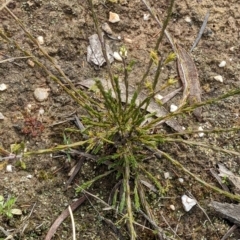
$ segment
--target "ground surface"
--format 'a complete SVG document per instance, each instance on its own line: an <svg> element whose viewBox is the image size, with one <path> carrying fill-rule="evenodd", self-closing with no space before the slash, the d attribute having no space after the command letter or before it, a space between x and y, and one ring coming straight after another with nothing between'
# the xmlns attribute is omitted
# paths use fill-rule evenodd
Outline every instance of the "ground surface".
<svg viewBox="0 0 240 240"><path fill-rule="evenodd" d="M62 129L71 126L71 122L53 127L50 125L70 118L74 112L80 114L81 110L55 83L51 82L40 68L28 66L26 58L12 62L0 63L0 83L5 83L9 87L4 92L0 92L0 111L6 118L0 121L0 145L9 151L11 144L24 142L28 150L47 148L57 143L63 144ZM236 0L212 0L176 1L172 16L168 29L175 41L189 51L198 33L205 15L209 11L210 15L207 27L200 42L191 55L196 64L202 89L202 98L206 99L217 96L233 88L240 87L240 3ZM16 239L44 239L48 230L53 222L68 205L77 197L73 187L103 170L93 169L92 161L86 164L69 189L65 192L65 186L70 168L65 155L49 154L24 159L27 167L23 170L15 165L12 173L6 173L4 167L0 172L0 194L7 198L10 195L18 197L16 205L23 211L23 215L9 220L0 216L0 226L8 230L16 231ZM9 7L35 37L43 36L44 40L43 48L54 58L65 73L75 84L87 78L102 77L106 75L105 67L97 69L87 63L86 56L89 36L96 32L93 23L87 1L68 1L64 0L54 1L22 0L12 2ZM208 207L210 200L226 201L226 199L207 190L172 167L170 163L153 158L147 161L148 166L161 180L164 172L170 172L168 197L162 199L150 194L153 212L160 227L169 230L169 226L175 230L180 239L220 239L232 225L216 216ZM100 23L107 21L109 10L118 13L121 19L120 23L110 24L115 34L132 39L132 43L124 43L128 50L128 58L136 62L129 78L133 85L141 76L149 60L149 51L154 47L159 28L153 19L143 21L143 15L148 13L146 7L138 0L132 0L122 4L103 3L99 0L94 6ZM239 158L214 151L173 144L162 147L169 152L189 169L209 182L218 185L208 170L220 161L236 174L240 173ZM76 225L77 239L116 239L116 237L100 219L99 213L115 222L113 213L102 211L103 206L92 200L84 203L74 214ZM179 119L179 123L186 128L197 129L200 125L204 128L240 126L239 111L240 97L236 96L212 106L203 107L204 122L200 123L191 115ZM17 41L20 45L40 58L43 63L49 65L9 14L5 11L0 12L1 28L9 37ZM239 135L235 133L227 133L220 135L205 135L202 139L193 134L191 140L214 143L221 147L239 150ZM26 136L20 130L31 104L30 116L38 118L45 127L44 131L36 137ZM180 198L187 190L191 192L206 211L215 227L213 227L204 214L198 207L187 213L183 209ZM106 200L114 184L114 177L94 187L91 191ZM67 219L59 229L53 239L72 239L70 219ZM0 39L0 53L13 57L23 56L12 44L8 44ZM49 88L50 95L47 101L40 103L34 99L33 93L36 87ZM149 1L161 20L164 15L168 1ZM164 70L161 78L163 82L170 77L177 77L176 65L172 64ZM139 239L154 239L154 235L139 227ZM165 39L160 50L162 54L168 54L172 49ZM123 43L108 40L116 51ZM114 62L113 67L116 72L120 72L121 64ZM222 83L213 79L218 74L224 78ZM219 68L219 63L224 60L228 64L223 68ZM38 109L44 109L44 114L40 117ZM179 176L185 180L182 185L178 181ZM236 232L228 239L237 239ZM175 212L170 209L170 204L175 206ZM192 22L185 21L188 16Z"/></svg>

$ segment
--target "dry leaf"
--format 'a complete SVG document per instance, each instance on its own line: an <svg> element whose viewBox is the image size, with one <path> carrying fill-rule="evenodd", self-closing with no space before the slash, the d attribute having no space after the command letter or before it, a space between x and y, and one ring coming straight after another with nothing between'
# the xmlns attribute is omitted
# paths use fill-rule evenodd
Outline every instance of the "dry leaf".
<svg viewBox="0 0 240 240"><path fill-rule="evenodd" d="M161 100L160 100L162 104L164 104L171 100L173 97L177 95L177 93L179 93L182 89L183 88L179 88L175 90L163 97L162 98Z"/></svg>
<svg viewBox="0 0 240 240"><path fill-rule="evenodd" d="M200 85L198 77L198 73L195 64L192 59L189 53L183 48L178 45L177 44L178 58L178 70L183 86L183 98L181 104L182 105L184 105L187 99L188 99L191 105L202 102L201 101L201 92ZM193 111L193 113L200 122L202 120L201 113L201 108L198 108Z"/></svg>

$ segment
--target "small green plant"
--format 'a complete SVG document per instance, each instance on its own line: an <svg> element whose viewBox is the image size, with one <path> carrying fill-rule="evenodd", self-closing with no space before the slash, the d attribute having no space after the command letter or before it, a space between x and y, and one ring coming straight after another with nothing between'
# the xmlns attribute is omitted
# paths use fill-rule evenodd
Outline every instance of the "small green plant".
<svg viewBox="0 0 240 240"><path fill-rule="evenodd" d="M228 185L229 185L229 181L227 176L223 176L222 179L222 183Z"/></svg>
<svg viewBox="0 0 240 240"><path fill-rule="evenodd" d="M11 153L14 154L19 157L19 158L16 163L16 166L20 167L21 169L26 170L27 167L25 162L24 161L21 157L25 149L25 145L24 142L22 142L18 144L17 143L15 144L11 144Z"/></svg>
<svg viewBox="0 0 240 240"><path fill-rule="evenodd" d="M16 199L17 198L13 197L8 198L10 199L4 200L4 198L1 194L0 197L0 215L5 216L8 218L12 218L13 215L12 212L13 207L16 201Z"/></svg>
<svg viewBox="0 0 240 240"><path fill-rule="evenodd" d="M141 213L150 223L157 234L162 234L156 224L141 180L143 175L156 188L158 196L163 196L168 190L169 185L162 186L161 182L144 166L144 160L149 154L166 159L175 167L187 174L206 187L235 200L240 201L240 196L226 192L204 181L188 170L168 153L159 148L166 143L180 143L192 146L199 146L232 154L240 155L238 152L228 150L192 141L185 140L181 135L194 133L188 131L169 134L154 131L156 127L175 116L179 116L191 112L200 107L217 102L240 93L240 88L230 91L217 98L189 105L187 101L188 88L179 109L175 112L163 115L158 115L154 112L149 112L149 105L158 92L174 84L176 80L171 78L159 87L159 81L162 68L176 59L177 53L170 53L165 57L158 55L158 50L170 18L174 0L171 0L166 19L163 25L155 47L149 54L149 63L145 72L137 83L136 88L132 90L128 80L128 76L134 66L133 61L127 62L127 48L123 47L119 50L123 60L123 76L115 75L108 60L105 47L97 20L91 0L88 0L99 37L105 59L107 63L108 79L104 81L97 79L93 80L90 89L94 91L95 98L89 95L87 91L76 88L50 56L44 50L10 10L7 11L18 23L33 42L59 73L60 77L53 75L49 69L36 58L21 48L18 43L7 37L4 33L0 31L0 36L27 55L32 57L36 64L46 71L50 79L54 81L60 86L85 110L86 114L80 117L85 128L80 131L75 131L79 140L71 143L66 131L63 136L64 145L59 145L55 147L31 152L24 152L23 157L39 154L50 153L65 150L70 160L69 151L73 148L78 148L87 153L94 155L97 164L107 166L108 170L81 184L76 188L77 194L89 188L96 182L113 173L117 182L112 194L111 205L118 210L122 217L121 221L127 224L130 234L130 239L135 240L137 236L135 225L135 213ZM156 68L155 75L150 77L150 70L153 64ZM220 129L211 131L238 131L237 127L229 130ZM143 87L147 87L148 93L143 95ZM73 129L70 134L74 134Z"/></svg>

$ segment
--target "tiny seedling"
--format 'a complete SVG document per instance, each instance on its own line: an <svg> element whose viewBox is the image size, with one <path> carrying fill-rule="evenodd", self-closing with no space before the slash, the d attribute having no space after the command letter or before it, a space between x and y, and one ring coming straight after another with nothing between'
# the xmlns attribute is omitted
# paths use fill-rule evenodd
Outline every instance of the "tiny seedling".
<svg viewBox="0 0 240 240"><path fill-rule="evenodd" d="M1 194L0 196L0 215L5 216L8 218L12 218L13 215L12 210L14 205L16 201L16 198L15 197L11 197L7 200L4 200L4 198Z"/></svg>
<svg viewBox="0 0 240 240"><path fill-rule="evenodd" d="M227 176L223 176L222 179L222 183L228 185L229 184L228 177Z"/></svg>

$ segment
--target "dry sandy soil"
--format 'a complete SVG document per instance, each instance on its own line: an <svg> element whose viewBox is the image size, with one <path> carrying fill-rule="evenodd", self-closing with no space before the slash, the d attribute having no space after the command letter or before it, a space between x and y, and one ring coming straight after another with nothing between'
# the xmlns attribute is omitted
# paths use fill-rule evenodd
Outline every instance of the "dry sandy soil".
<svg viewBox="0 0 240 240"><path fill-rule="evenodd" d="M81 114L81 109L63 90L48 78L42 69L37 66L30 67L26 59L17 59L12 62L0 62L0 83L5 83L8 89L0 93L0 111L6 118L0 121L0 145L9 152L11 144L23 142L28 150L35 150L52 147L56 144L63 144L63 129L74 125L71 120L64 124L52 126L54 124L71 118L73 113ZM198 70L203 100L221 95L231 89L240 87L240 4L238 0L183 0L176 0L168 30L176 42L187 50L190 49L199 31L208 10L210 14L207 26L198 45L191 54ZM71 166L78 158L72 159L72 163L68 164L66 155L59 153L35 156L24 159L26 166L24 170L13 161L13 172L7 173L4 166L0 171L0 192L6 199L11 195L17 197L16 207L22 210L23 214L9 219L0 215L0 226L15 233L14 239L43 239L54 221L68 205L78 198L74 189L80 183L105 170L97 168L91 160L84 164L81 171L66 192L65 186ZM20 0L8 4L11 11L22 21L26 28L34 37L43 36L44 40L43 48L48 52L76 86L83 79L106 76L106 65L99 69L87 63L86 56L89 36L96 33L87 0L75 1L61 0L57 1L35 0L24 1ZM162 180L164 172L169 172L171 177L168 181L168 192L165 198L161 198L152 193L148 193L152 209L158 225L169 232L171 227L178 234L171 239L206 239L210 240L220 239L233 224L218 217L208 206L210 200L230 201L206 189L178 170L165 160L160 161L152 157L146 164ZM120 23L110 24L114 34L131 39L132 43L120 42L108 39L110 45L116 50L123 44L128 48L128 60L134 60L135 64L130 75L130 81L134 84L142 75L148 63L150 50L154 47L160 29L152 17L146 21L142 20L144 15L149 13L140 0L126 0L119 4L95 0L95 9L100 23L106 22L110 11L118 13L121 19ZM190 170L210 183L219 186L208 169L215 168L217 163L221 162L238 176L240 174L239 157L224 154L208 149L190 147L180 144L172 144L162 147ZM91 199L74 212L77 239L117 239L117 236L99 216L103 216L114 222L118 221L112 212L103 210L102 205ZM185 128L196 129L201 126L205 129L220 127L227 128L239 125L240 97L236 96L203 108L203 122L198 122L191 114L177 120ZM27 37L16 21L3 9L0 13L1 29L10 38L16 40L20 46L36 55L44 65L50 66L49 62L42 56L37 48ZM212 134L199 138L198 134L191 134L190 139L198 142L213 143L223 148L240 151L240 139L239 132ZM21 130L27 116L39 118L45 129L35 137L25 135ZM201 209L197 207L186 213L183 209L180 196L190 191L211 219L212 224ZM106 201L115 181L114 175L90 190ZM13 45L0 38L0 47L1 61L5 56L19 57L24 55ZM58 229L54 239L72 239L71 221L69 217ZM150 0L150 4L161 20L165 17L168 0ZM46 101L40 102L35 100L33 93L37 87L49 88L50 95ZM164 69L161 78L163 82L170 77L178 78L175 62ZM154 233L139 227L138 229L139 239L155 239ZM159 52L165 57L172 49L165 38ZM121 63L116 62L112 64L114 71L121 73ZM142 225L150 226L139 216L135 216ZM219 74L224 78L222 83L213 78ZM228 239L238 239L236 230ZM222 68L218 66L221 61L226 61L226 66ZM122 226L123 239L128 239ZM178 180L179 176L185 180L181 185ZM39 109L44 109L44 114L39 116ZM170 205L175 205L175 211L170 210ZM0 231L0 239L4 239L4 234ZM55 75L55 70L50 67Z"/></svg>

